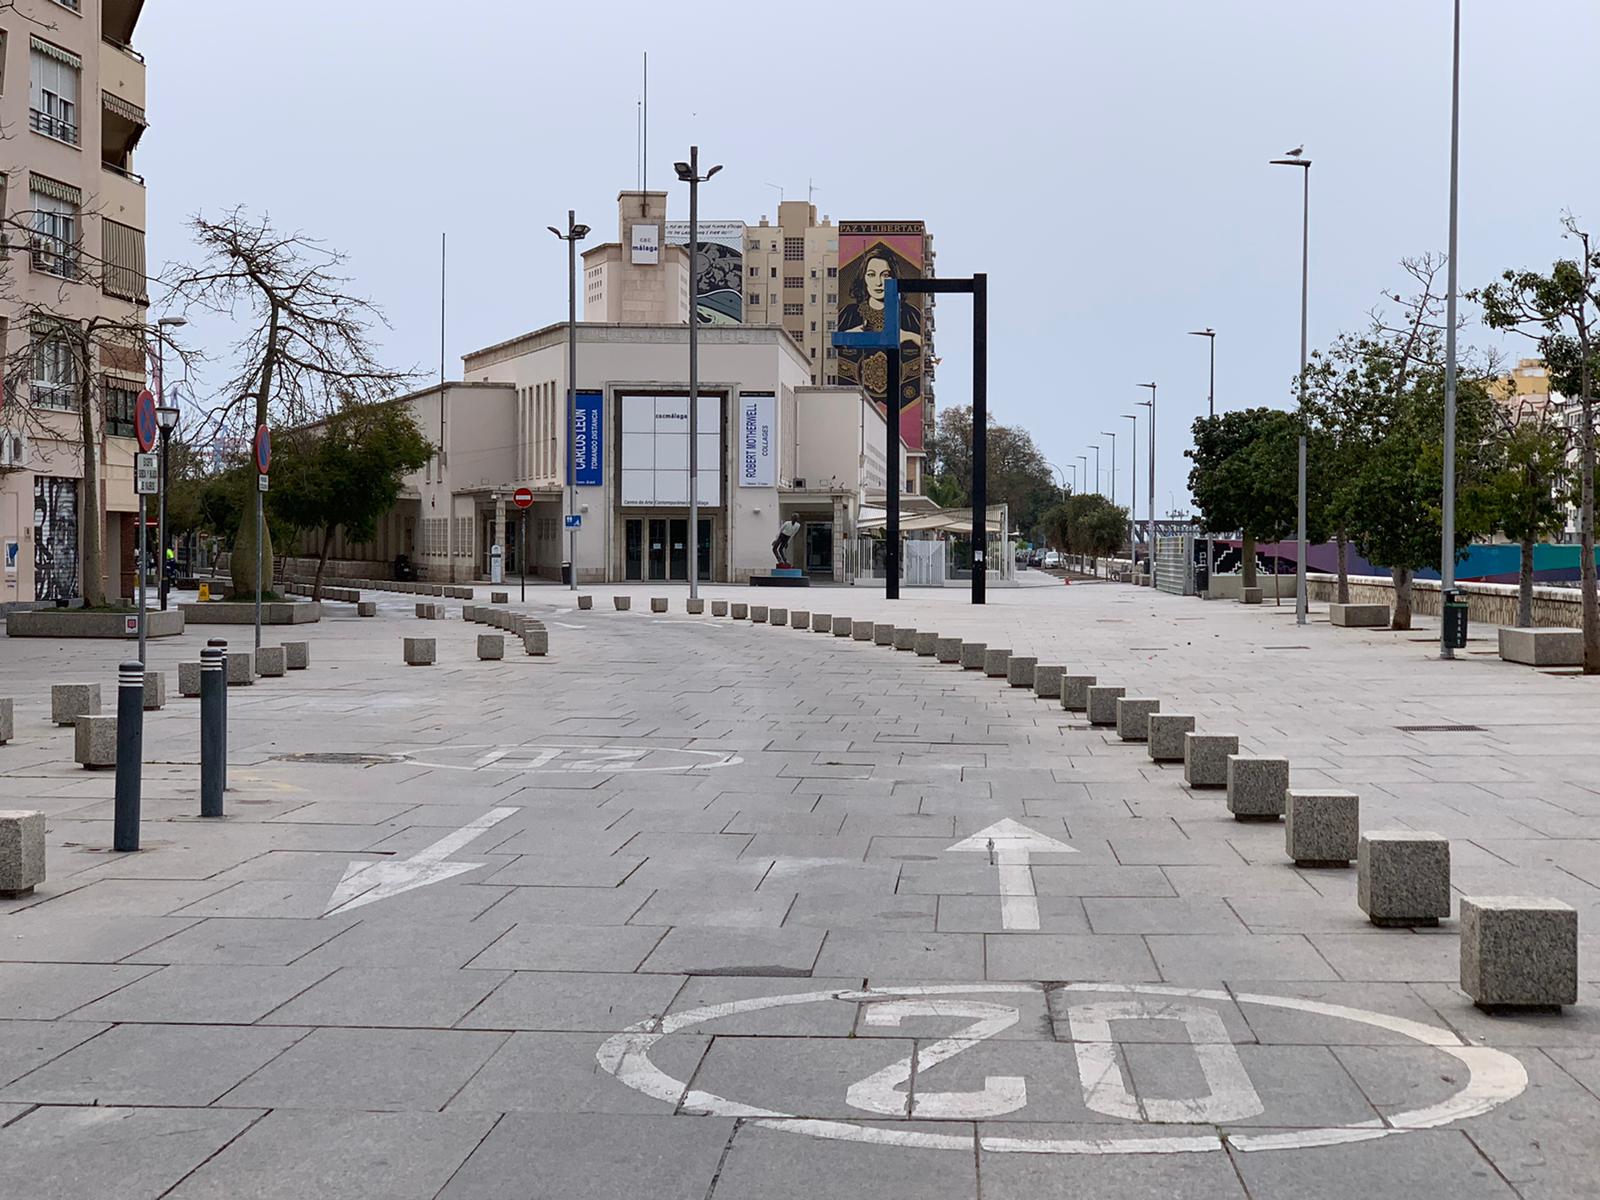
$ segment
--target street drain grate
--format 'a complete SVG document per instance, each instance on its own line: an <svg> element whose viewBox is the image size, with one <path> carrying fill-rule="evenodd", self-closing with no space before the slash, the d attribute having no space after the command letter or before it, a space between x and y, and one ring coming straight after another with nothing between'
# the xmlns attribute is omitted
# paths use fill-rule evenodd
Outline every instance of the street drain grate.
<svg viewBox="0 0 1600 1200"><path fill-rule="evenodd" d="M398 754L338 752L307 752L274 756L276 761L338 765L387 765L407 762L406 756Z"/></svg>
<svg viewBox="0 0 1600 1200"><path fill-rule="evenodd" d="M1410 733L1477 733L1488 732L1484 727L1466 724L1448 724L1446 725L1403 725L1395 727L1398 731Z"/></svg>

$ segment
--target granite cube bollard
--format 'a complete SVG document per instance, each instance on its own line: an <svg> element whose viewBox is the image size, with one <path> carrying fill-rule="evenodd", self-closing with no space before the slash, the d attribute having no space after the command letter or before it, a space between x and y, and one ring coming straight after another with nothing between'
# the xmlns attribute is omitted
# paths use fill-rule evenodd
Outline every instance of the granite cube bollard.
<svg viewBox="0 0 1600 1200"><path fill-rule="evenodd" d="M663 614L667 612L669 602L667 597L652 597L650 601L651 613Z"/></svg>
<svg viewBox="0 0 1600 1200"><path fill-rule="evenodd" d="M198 697L200 692L201 664L197 662L179 662L178 667L178 683L180 695L184 697Z"/></svg>
<svg viewBox="0 0 1600 1200"><path fill-rule="evenodd" d="M144 679L143 710L148 711L158 711L164 708L166 701L166 675L159 671L145 671ZM6 740L0 736L0 741Z"/></svg>
<svg viewBox="0 0 1600 1200"><path fill-rule="evenodd" d="M892 646L896 628L892 623L873 623L872 630L872 643L879 646Z"/></svg>
<svg viewBox="0 0 1600 1200"><path fill-rule="evenodd" d="M962 640L958 637L935 637L935 656L940 664L957 664L961 661L963 646Z"/></svg>
<svg viewBox="0 0 1600 1200"><path fill-rule="evenodd" d="M769 624L775 627L783 627L787 625L789 621L789 614L787 608L778 608L774 607L769 609Z"/></svg>
<svg viewBox="0 0 1600 1200"><path fill-rule="evenodd" d="M1114 726L1116 722L1116 701L1126 695L1126 689L1120 686L1098 685L1087 687L1085 710L1089 723L1094 726Z"/></svg>
<svg viewBox="0 0 1600 1200"><path fill-rule="evenodd" d="M1008 648L985 648L983 670L986 677L1008 679L1009 665L1012 651Z"/></svg>
<svg viewBox="0 0 1600 1200"><path fill-rule="evenodd" d="M872 642L874 635L874 621L851 621L851 636L855 641Z"/></svg>
<svg viewBox="0 0 1600 1200"><path fill-rule="evenodd" d="M415 617L421 619L428 619L431 613L432 605L426 602L417 602L415 605Z"/></svg>
<svg viewBox="0 0 1600 1200"><path fill-rule="evenodd" d="M748 613L749 607L747 603L735 602L730 605L730 615L733 620L743 620L748 619Z"/></svg>
<svg viewBox="0 0 1600 1200"><path fill-rule="evenodd" d="M99 714L101 705L99 684L58 684L51 687L52 722L60 726L72 726L78 716Z"/></svg>
<svg viewBox="0 0 1600 1200"><path fill-rule="evenodd" d="M505 640L503 634L478 634L477 639L477 656L479 660L499 660L504 658L505 648Z"/></svg>
<svg viewBox="0 0 1600 1200"><path fill-rule="evenodd" d="M580 594L577 598L577 603L579 611L585 611L592 610L593 606L593 596L590 594Z"/></svg>
<svg viewBox="0 0 1600 1200"><path fill-rule="evenodd" d="M891 638L891 644L894 650L910 652L914 651L917 637L917 630L909 628L892 627Z"/></svg>
<svg viewBox="0 0 1600 1200"><path fill-rule="evenodd" d="M0 698L0 744L4 744L10 741L14 736L14 701L10 698Z"/></svg>
<svg viewBox="0 0 1600 1200"><path fill-rule="evenodd" d="M1352 792L1290 789L1286 793L1285 816L1285 835L1286 853L1298 866L1319 867L1333 866L1344 867L1357 858L1359 850L1359 797Z"/></svg>
<svg viewBox="0 0 1600 1200"><path fill-rule="evenodd" d="M1034 669L1032 685L1037 698L1059 700L1061 694L1062 678L1068 668L1058 664L1037 664Z"/></svg>
<svg viewBox="0 0 1600 1200"><path fill-rule="evenodd" d="M852 619L847 616L834 616L832 623L832 633L834 637L848 638L852 635L853 625Z"/></svg>
<svg viewBox="0 0 1600 1200"><path fill-rule="evenodd" d="M631 597L624 595L615 595L613 598L614 611L629 611L631 607Z"/></svg>
<svg viewBox="0 0 1600 1200"><path fill-rule="evenodd" d="M1333 603L1328 606L1330 622L1335 627L1366 628L1382 628L1390 625L1390 610L1387 605L1377 604Z"/></svg>
<svg viewBox="0 0 1600 1200"><path fill-rule="evenodd" d="M1451 912L1451 860L1449 839L1435 833L1402 830L1365 833L1359 837L1357 903L1373 924L1381 926L1435 926Z"/></svg>
<svg viewBox="0 0 1600 1200"><path fill-rule="evenodd" d="M525 651L529 656L547 656L549 647L549 635L547 630L542 628L528 631L522 635L522 639Z"/></svg>
<svg viewBox="0 0 1600 1200"><path fill-rule="evenodd" d="M86 714L78 717L75 722L75 740L74 753L75 761L88 769L115 768L117 749L117 719L115 715L96 715Z"/></svg>
<svg viewBox="0 0 1600 1200"><path fill-rule="evenodd" d="M1276 820L1284 815L1291 768L1287 759L1233 754L1228 756L1226 770L1227 807L1237 820Z"/></svg>
<svg viewBox="0 0 1600 1200"><path fill-rule="evenodd" d="M769 611L768 606L751 604L749 610L749 619L754 623L763 624L767 622Z"/></svg>
<svg viewBox="0 0 1600 1200"><path fill-rule="evenodd" d="M917 656L926 657L931 657L935 655L939 637L936 631L924 631L920 630L915 633L913 640L913 651Z"/></svg>
<svg viewBox="0 0 1600 1200"><path fill-rule="evenodd" d="M28 894L46 878L45 816L42 812L19 810L0 811L0 897L13 898Z"/></svg>
<svg viewBox="0 0 1600 1200"><path fill-rule="evenodd" d="M255 657L253 651L230 651L225 654L226 679L228 686L252 686L255 680Z"/></svg>
<svg viewBox="0 0 1600 1200"><path fill-rule="evenodd" d="M1574 908L1554 898L1519 896L1482 896L1461 898L1459 985L1480 1009L1551 1008L1577 1003L1578 968L1578 914Z"/></svg>
<svg viewBox="0 0 1600 1200"><path fill-rule="evenodd" d="M256 653L256 672L261 677L282 677L287 669L285 652L282 646L263 646Z"/></svg>
<svg viewBox="0 0 1600 1200"><path fill-rule="evenodd" d="M713 617L727 617L729 610L729 602L725 600L713 600L711 607Z"/></svg>
<svg viewBox="0 0 1600 1200"><path fill-rule="evenodd" d="M1264 592L1262 587L1241 587L1240 603L1247 605L1260 605L1263 601Z"/></svg>
<svg viewBox="0 0 1600 1200"><path fill-rule="evenodd" d="M1124 741L1137 742L1148 742L1149 717L1159 711L1160 700L1152 698L1124 697L1118 699L1115 704L1116 727L1119 738Z"/></svg>
<svg viewBox="0 0 1600 1200"><path fill-rule="evenodd" d="M436 640L432 638L414 638L408 637L403 639L403 657L406 665L419 666L434 665L436 658Z"/></svg>
<svg viewBox="0 0 1600 1200"><path fill-rule="evenodd" d="M804 630L808 628L812 614L807 610L790 610L790 628Z"/></svg>
<svg viewBox="0 0 1600 1200"><path fill-rule="evenodd" d="M705 602L703 598L688 598L685 602L685 611L691 615L703 615L705 610Z"/></svg>
<svg viewBox="0 0 1600 1200"><path fill-rule="evenodd" d="M1074 675L1064 673L1061 680L1060 699L1061 707L1066 711L1086 712L1088 705L1088 690L1098 682L1094 675Z"/></svg>
<svg viewBox="0 0 1600 1200"><path fill-rule="evenodd" d="M1238 738L1234 735L1206 734L1192 732L1184 734L1184 762L1185 782L1192 788L1225 788L1227 780L1227 757L1238 754L1239 748ZM1355 847L1352 841L1352 856Z"/></svg>
<svg viewBox="0 0 1600 1200"><path fill-rule="evenodd" d="M375 601L360 601L357 605L357 613L358 617L375 617L377 614L377 605Z"/></svg>
<svg viewBox="0 0 1600 1200"><path fill-rule="evenodd" d="M309 641L290 641L282 643L285 654L287 669L292 671L308 669L310 660L309 647Z"/></svg>
<svg viewBox="0 0 1600 1200"><path fill-rule="evenodd" d="M959 661L962 670L983 671L988 648L986 643L967 642L963 641L961 645Z"/></svg>
<svg viewBox="0 0 1600 1200"><path fill-rule="evenodd" d="M831 614L812 612L811 617L811 632L816 633L827 633L831 631L833 618Z"/></svg>
<svg viewBox="0 0 1600 1200"><path fill-rule="evenodd" d="M1156 712L1150 715L1147 722L1147 753L1153 762L1183 762L1186 735L1195 731L1196 719L1191 715Z"/></svg>
<svg viewBox="0 0 1600 1200"><path fill-rule="evenodd" d="M509 603L509 592L499 591L497 592L492 592L490 599L492 604L505 604Z"/></svg>
<svg viewBox="0 0 1600 1200"><path fill-rule="evenodd" d="M1035 683L1037 656L1012 655L1008 660L1006 679L1009 685L1015 688L1032 688Z"/></svg>

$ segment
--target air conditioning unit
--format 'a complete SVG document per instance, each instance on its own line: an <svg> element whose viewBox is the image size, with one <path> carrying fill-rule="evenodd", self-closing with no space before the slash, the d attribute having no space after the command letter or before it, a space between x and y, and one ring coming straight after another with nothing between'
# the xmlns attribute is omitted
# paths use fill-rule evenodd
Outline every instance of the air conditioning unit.
<svg viewBox="0 0 1600 1200"><path fill-rule="evenodd" d="M27 467L29 460L29 446L25 435L8 430L0 429L0 468L17 469Z"/></svg>

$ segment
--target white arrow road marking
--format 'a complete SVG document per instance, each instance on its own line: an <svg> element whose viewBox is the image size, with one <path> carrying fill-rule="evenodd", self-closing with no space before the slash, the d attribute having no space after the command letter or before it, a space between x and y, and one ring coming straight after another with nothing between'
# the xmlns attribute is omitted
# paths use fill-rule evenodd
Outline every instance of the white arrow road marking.
<svg viewBox="0 0 1600 1200"><path fill-rule="evenodd" d="M516 807L499 807L444 836L407 859L395 861L351 861L322 915L327 916L350 910L444 880L484 865L479 862L451 862L446 860L491 827L520 810Z"/></svg>
<svg viewBox="0 0 1600 1200"><path fill-rule="evenodd" d="M1074 848L1009 818L1005 818L948 848L947 852L985 852L998 868L1002 907L1002 925L1004 929L1037 930L1041 927L1034 882L1029 865L1030 855L1038 853L1077 853Z"/></svg>

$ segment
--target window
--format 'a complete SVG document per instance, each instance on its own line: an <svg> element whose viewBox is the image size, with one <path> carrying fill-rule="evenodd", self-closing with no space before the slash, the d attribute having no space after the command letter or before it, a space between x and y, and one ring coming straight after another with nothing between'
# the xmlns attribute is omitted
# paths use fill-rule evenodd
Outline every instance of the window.
<svg viewBox="0 0 1600 1200"><path fill-rule="evenodd" d="M81 12L81 0L54 0L55 3L64 8L76 13Z"/></svg>
<svg viewBox="0 0 1600 1200"><path fill-rule="evenodd" d="M785 276L783 282L785 288L792 289L798 289L804 287L804 281L802 277L796 276Z"/></svg>
<svg viewBox="0 0 1600 1200"><path fill-rule="evenodd" d="M815 333L817 330L817 322L813 320L810 323L810 332Z"/></svg>
<svg viewBox="0 0 1600 1200"><path fill-rule="evenodd" d="M793 303L785 303L783 306L783 314L786 316L803 316L804 308L803 304Z"/></svg>
<svg viewBox="0 0 1600 1200"><path fill-rule="evenodd" d="M778 278L778 268L772 267L770 270L770 278L774 279Z"/></svg>
<svg viewBox="0 0 1600 1200"><path fill-rule="evenodd" d="M752 278L759 278L759 268L755 266L751 266L749 269L749 276Z"/></svg>
<svg viewBox="0 0 1600 1200"><path fill-rule="evenodd" d="M145 265L145 236L143 231L103 217L101 222L102 250L105 271L102 288L105 293L138 304L148 304Z"/></svg>
<svg viewBox="0 0 1600 1200"><path fill-rule="evenodd" d="M77 267L78 207L80 194L77 189L34 174L31 178L31 202L33 207L31 256L33 269L65 278L75 277Z"/></svg>
<svg viewBox="0 0 1600 1200"><path fill-rule="evenodd" d="M817 352L816 347L812 346L810 350L810 356L813 361L815 361L817 357ZM814 382L814 376L813 379Z"/></svg>
<svg viewBox="0 0 1600 1200"><path fill-rule="evenodd" d="M777 294L769 294L769 305L778 305L779 298Z"/></svg>
<svg viewBox="0 0 1600 1200"><path fill-rule="evenodd" d="M838 297L836 292L830 292L826 294L826 302L830 305L836 305L837 303Z"/></svg>
<svg viewBox="0 0 1600 1200"><path fill-rule="evenodd" d="M836 278L838 273L838 268L835 266L831 266L827 268L827 278Z"/></svg>
<svg viewBox="0 0 1600 1200"><path fill-rule="evenodd" d="M76 408L77 366L71 343L59 328L53 328L50 323L41 323L34 326L32 349L32 387L34 402L41 407L64 410Z"/></svg>
<svg viewBox="0 0 1600 1200"><path fill-rule="evenodd" d="M762 294L757 292L752 292L749 297L749 302L753 305L760 305L762 302Z"/></svg>
<svg viewBox="0 0 1600 1200"><path fill-rule="evenodd" d="M4 30L0 30L0 90L3 92L6 54L9 42L8 33Z"/></svg>
<svg viewBox="0 0 1600 1200"><path fill-rule="evenodd" d="M753 252L758 252L761 247L761 243L759 239L753 238L749 240L749 250Z"/></svg>
<svg viewBox="0 0 1600 1200"><path fill-rule="evenodd" d="M834 331L836 328L836 320L830 317L826 322L826 330L830 332Z"/></svg>
<svg viewBox="0 0 1600 1200"><path fill-rule="evenodd" d="M104 384L104 399L106 419L106 431L110 436L131 437L136 436L134 412L139 390L126 381L107 377Z"/></svg>
<svg viewBox="0 0 1600 1200"><path fill-rule="evenodd" d="M81 61L76 55L35 37L31 41L30 68L30 126L39 133L73 145L79 142L78 110Z"/></svg>
<svg viewBox="0 0 1600 1200"><path fill-rule="evenodd" d="M804 237L784 237L783 242L783 256L785 261L804 261Z"/></svg>
<svg viewBox="0 0 1600 1200"><path fill-rule="evenodd" d="M817 279L817 272L814 268L810 270L809 275L811 279Z"/></svg>
<svg viewBox="0 0 1600 1200"><path fill-rule="evenodd" d="M817 302L817 297L815 293L810 293L808 303L814 306Z"/></svg>
<svg viewBox="0 0 1600 1200"><path fill-rule="evenodd" d="M828 385L838 385L839 381L838 376L830 374L825 377Z"/></svg>

